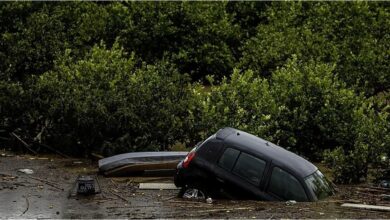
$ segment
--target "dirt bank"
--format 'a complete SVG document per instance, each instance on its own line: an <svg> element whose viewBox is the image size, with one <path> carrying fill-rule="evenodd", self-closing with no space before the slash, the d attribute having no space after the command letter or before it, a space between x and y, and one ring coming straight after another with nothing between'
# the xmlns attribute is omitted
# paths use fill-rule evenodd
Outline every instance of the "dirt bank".
<svg viewBox="0 0 390 220"><path fill-rule="evenodd" d="M390 192L367 187L367 185L339 186L339 194L327 200L315 203L299 203L292 205L287 205L283 202L240 201L220 200L214 200L213 205L202 202L188 201L176 198L177 190L141 190L137 188L139 182L171 182L172 178L162 177L142 177L108 178L97 176L103 193L88 197L79 197L69 196L78 175L83 174L95 175L97 171L97 163L88 160L66 159L50 156L40 156L20 155L11 157L4 156L0 157L0 216L4 218L147 218L278 218L390 218L390 212L385 212L361 210L339 207L344 202L363 203L390 206L390 201L382 200L380 195L384 193L390 194ZM28 175L16 171L22 168L28 168L34 170L34 174Z"/></svg>

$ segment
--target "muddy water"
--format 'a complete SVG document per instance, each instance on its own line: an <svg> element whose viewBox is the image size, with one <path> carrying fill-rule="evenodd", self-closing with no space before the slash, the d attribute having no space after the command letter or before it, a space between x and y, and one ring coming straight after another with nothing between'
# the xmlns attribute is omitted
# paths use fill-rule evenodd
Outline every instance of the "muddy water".
<svg viewBox="0 0 390 220"><path fill-rule="evenodd" d="M95 175L97 170L95 162L75 159L63 159L50 156L39 158L25 155L10 157L0 157L0 217L5 218L390 218L390 212L381 212L343 208L339 205L346 201L351 202L384 205L390 206L390 202L381 200L379 196L382 192L377 192L373 190L367 190L362 186L343 186L339 187L340 192L334 197L326 201L314 203L299 203L289 206L282 202L241 201L221 200L214 200L211 205L201 201L191 201L176 198L177 190L137 190L138 182L171 182L172 178L156 177L106 178L98 175L99 184L102 190L100 194L87 197L69 196L74 186L74 182L78 175L85 174ZM34 169L34 174L28 175L18 172L20 168Z"/></svg>

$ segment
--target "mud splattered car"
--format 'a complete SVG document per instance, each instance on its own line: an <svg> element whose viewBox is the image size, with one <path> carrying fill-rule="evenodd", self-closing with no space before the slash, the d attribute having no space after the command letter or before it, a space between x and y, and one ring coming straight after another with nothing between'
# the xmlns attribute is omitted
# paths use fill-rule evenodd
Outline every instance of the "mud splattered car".
<svg viewBox="0 0 390 220"><path fill-rule="evenodd" d="M179 163L175 175L175 185L182 188L178 196L189 198L194 197L201 198L205 198L209 196L223 196L231 198L239 198L263 200L278 201L289 200L302 201L316 201L326 198L334 193L333 187L315 165L301 157L272 143L250 134L233 128L223 128L203 142L194 147L184 160Z"/></svg>

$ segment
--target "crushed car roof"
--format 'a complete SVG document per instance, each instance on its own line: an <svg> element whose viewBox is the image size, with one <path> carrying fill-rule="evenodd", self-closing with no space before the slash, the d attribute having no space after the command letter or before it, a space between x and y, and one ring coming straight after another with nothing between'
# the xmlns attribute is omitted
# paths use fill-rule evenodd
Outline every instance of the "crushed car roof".
<svg viewBox="0 0 390 220"><path fill-rule="evenodd" d="M301 177L305 177L311 174L317 170L317 167L305 159L287 150L268 141L253 135L237 129L227 127L219 130L216 134L216 138L222 140L227 144L238 148L244 151L248 151L257 153L265 159L272 160L275 164L284 166L280 168L288 168L292 172Z"/></svg>

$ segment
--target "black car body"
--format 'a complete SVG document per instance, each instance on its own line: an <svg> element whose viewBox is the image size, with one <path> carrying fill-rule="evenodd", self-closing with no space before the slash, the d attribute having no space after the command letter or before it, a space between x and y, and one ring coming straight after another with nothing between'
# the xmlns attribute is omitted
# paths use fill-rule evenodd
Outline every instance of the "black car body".
<svg viewBox="0 0 390 220"><path fill-rule="evenodd" d="M250 134L233 128L225 128L220 130L202 143L197 145L187 156L185 159L178 164L175 176L175 185L184 189L180 192L183 194L186 189L195 189L200 191L206 195L213 194L222 194L228 197L276 201L290 200L303 201L316 201L327 197L333 194L333 189L331 185L321 173L314 165L303 158L272 143Z"/></svg>

